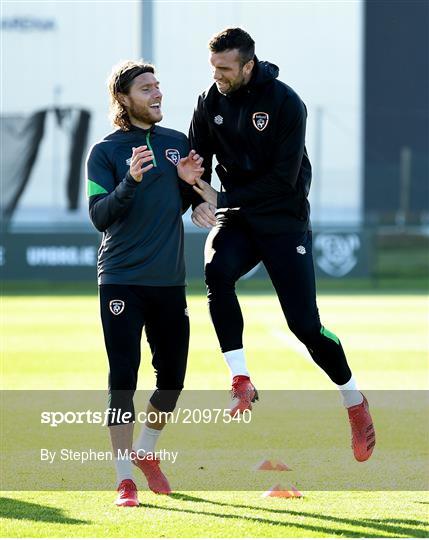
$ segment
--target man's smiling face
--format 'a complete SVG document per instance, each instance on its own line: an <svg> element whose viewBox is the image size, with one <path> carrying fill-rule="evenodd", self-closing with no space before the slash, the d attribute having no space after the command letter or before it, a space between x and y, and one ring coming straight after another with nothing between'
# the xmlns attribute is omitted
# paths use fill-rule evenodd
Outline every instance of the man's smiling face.
<svg viewBox="0 0 429 540"><path fill-rule="evenodd" d="M163 116L161 110L162 94L159 88L159 82L153 73L147 72L137 76L133 81L128 94L122 94L122 101L127 109L131 121L133 124L133 119L149 127L156 123L161 121Z"/></svg>
<svg viewBox="0 0 429 540"><path fill-rule="evenodd" d="M225 51L216 53L212 52L209 59L212 69L214 79L219 92L226 95L237 90L242 86L248 82L249 76L253 65L253 61L247 62L246 64L242 65L238 49L230 49Z"/></svg>

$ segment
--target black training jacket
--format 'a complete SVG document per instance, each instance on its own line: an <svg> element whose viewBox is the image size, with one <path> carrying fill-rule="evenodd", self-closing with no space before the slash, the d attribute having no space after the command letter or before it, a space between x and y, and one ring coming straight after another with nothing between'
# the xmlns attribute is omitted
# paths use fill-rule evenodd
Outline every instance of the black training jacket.
<svg viewBox="0 0 429 540"><path fill-rule="evenodd" d="M156 125L147 131L132 125L130 131L117 130L92 147L87 158L87 191L90 217L94 225L103 235L98 255L98 284L123 284L157 286L185 286L184 239L182 214L190 205L193 189L178 177L176 166L180 158L189 154L189 142L183 133ZM132 148L144 145L153 150L153 168L144 174L142 181L138 183L130 175L129 170L132 152Z"/></svg>
<svg viewBox="0 0 429 540"><path fill-rule="evenodd" d="M218 208L235 209L255 230L265 233L281 233L291 231L303 231L309 228L309 204L307 199L311 181L311 167L305 146L305 133L307 112L304 104L291 87L277 80L279 70L276 65L256 60L252 76L248 84L228 96L222 95L214 84L199 96L190 127L189 136L191 147L204 157L205 172L202 178L210 183L212 172L212 159L215 155L218 162L216 169L224 191L218 195Z"/></svg>

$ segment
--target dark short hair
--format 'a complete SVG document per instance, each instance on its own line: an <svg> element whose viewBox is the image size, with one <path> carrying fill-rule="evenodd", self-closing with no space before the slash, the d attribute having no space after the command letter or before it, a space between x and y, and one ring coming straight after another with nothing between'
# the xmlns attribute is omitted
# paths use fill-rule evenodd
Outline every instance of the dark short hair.
<svg viewBox="0 0 429 540"><path fill-rule="evenodd" d="M130 130L131 123L127 112L125 108L120 102L118 98L118 93L128 94L133 81L136 77L144 73L155 73L155 67L152 65L141 60L139 61L125 61L113 67L111 74L108 80L108 85L110 100L110 118L113 125L123 130Z"/></svg>
<svg viewBox="0 0 429 540"><path fill-rule="evenodd" d="M247 32L240 28L227 28L212 37L209 43L209 51L216 53L223 52L227 50L238 49L241 63L243 65L254 58L255 52L255 42Z"/></svg>

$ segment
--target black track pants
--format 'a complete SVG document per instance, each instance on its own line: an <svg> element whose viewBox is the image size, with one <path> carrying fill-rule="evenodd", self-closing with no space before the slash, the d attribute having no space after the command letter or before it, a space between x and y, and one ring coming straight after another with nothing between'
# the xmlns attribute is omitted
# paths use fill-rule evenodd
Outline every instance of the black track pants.
<svg viewBox="0 0 429 540"><path fill-rule="evenodd" d="M312 253L312 241L311 232L294 232L278 235L258 235L241 222L234 219L225 219L215 226L208 236L205 249L205 273L210 314L223 352L242 348L243 318L235 291L235 284L238 279L252 269L261 260L266 268L276 291L290 330L305 344L315 362L324 370L335 384L345 384L352 376L341 343L336 336L321 325L316 300L315 280Z"/></svg>
<svg viewBox="0 0 429 540"><path fill-rule="evenodd" d="M158 287L127 285L100 285L100 308L105 342L109 363L109 407L119 409L123 412L132 412L131 421L134 421L134 411L133 398L136 388L141 355L140 348L143 326L152 354L152 364L156 373L156 390L149 401L159 410L168 412L174 410L179 394L183 387L186 369L189 340L189 321L184 287ZM113 421L108 424L113 425L120 422Z"/></svg>

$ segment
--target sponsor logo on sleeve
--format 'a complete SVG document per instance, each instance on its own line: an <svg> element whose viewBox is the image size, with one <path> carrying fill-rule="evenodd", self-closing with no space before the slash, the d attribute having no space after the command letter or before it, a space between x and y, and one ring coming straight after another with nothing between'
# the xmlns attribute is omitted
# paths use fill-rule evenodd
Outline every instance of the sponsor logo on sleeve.
<svg viewBox="0 0 429 540"><path fill-rule="evenodd" d="M255 128L259 131L263 131L267 126L269 122L269 117L268 113L264 112L255 112L252 117L253 124Z"/></svg>
<svg viewBox="0 0 429 540"><path fill-rule="evenodd" d="M176 149L166 149L165 153L165 157L174 165L177 166L178 163L181 157L179 151Z"/></svg>

